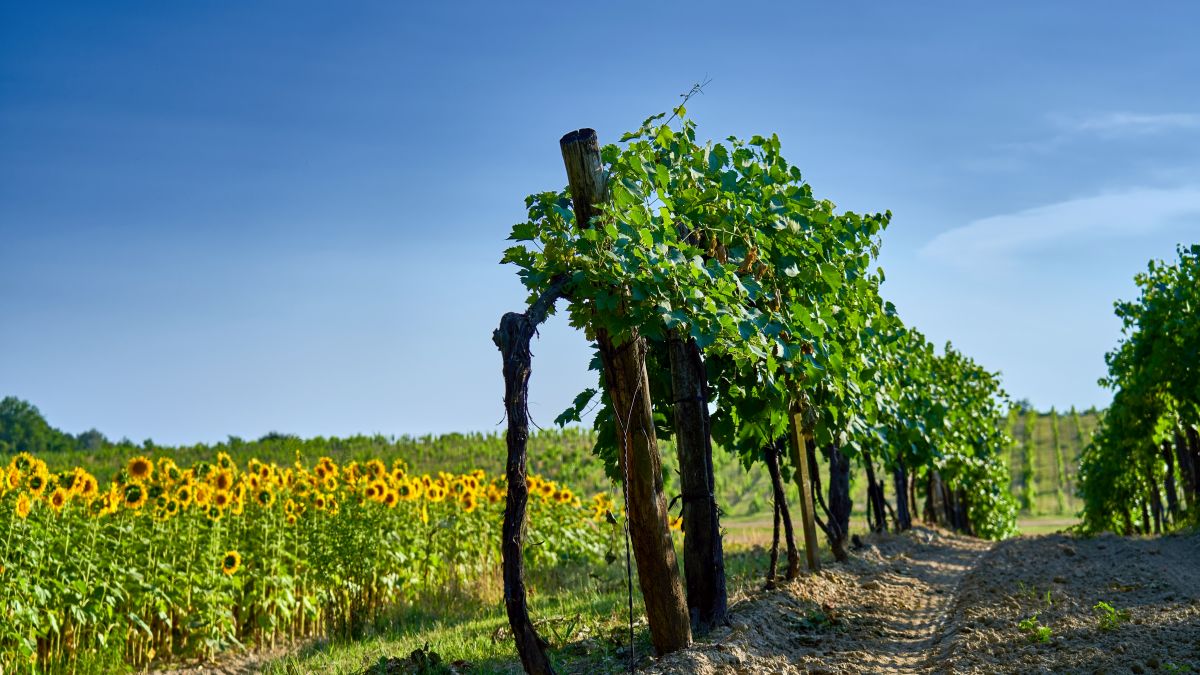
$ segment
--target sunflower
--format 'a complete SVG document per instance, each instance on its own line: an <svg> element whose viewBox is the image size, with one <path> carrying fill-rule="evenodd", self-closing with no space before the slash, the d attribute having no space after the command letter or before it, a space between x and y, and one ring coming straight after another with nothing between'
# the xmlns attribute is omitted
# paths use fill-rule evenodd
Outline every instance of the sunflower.
<svg viewBox="0 0 1200 675"><path fill-rule="evenodd" d="M418 494L414 484L405 479L397 485L397 491L399 498L405 501L409 501L416 498Z"/></svg>
<svg viewBox="0 0 1200 675"><path fill-rule="evenodd" d="M34 473L29 476L27 483L27 487L30 494L36 498L40 498L47 485L48 477L41 473Z"/></svg>
<svg viewBox="0 0 1200 675"><path fill-rule="evenodd" d="M444 487L434 484L425 489L425 493L428 500L432 502L441 502L446 496L446 491Z"/></svg>
<svg viewBox="0 0 1200 675"><path fill-rule="evenodd" d="M683 520L682 517L671 517L669 520L669 526L671 530L675 530L677 531L682 529Z"/></svg>
<svg viewBox="0 0 1200 675"><path fill-rule="evenodd" d="M147 502L147 492L138 484L131 484L126 487L124 494L124 503L128 508L139 509Z"/></svg>
<svg viewBox="0 0 1200 675"><path fill-rule="evenodd" d="M210 505L206 511L206 515L209 521L214 522L218 522L221 520L223 513L222 509L214 505Z"/></svg>
<svg viewBox="0 0 1200 675"><path fill-rule="evenodd" d="M407 481L407 474L404 468L400 467L396 467L391 472L391 478L394 483L398 484Z"/></svg>
<svg viewBox="0 0 1200 675"><path fill-rule="evenodd" d="M313 498L313 505L319 510L325 510L327 503L327 499L325 495L319 492L315 492Z"/></svg>
<svg viewBox="0 0 1200 675"><path fill-rule="evenodd" d="M216 460L216 463L222 470L231 471L236 468L236 464L228 453L224 452L218 452Z"/></svg>
<svg viewBox="0 0 1200 675"><path fill-rule="evenodd" d="M570 504L574 499L574 495L568 488L564 488L555 495L555 500L560 504Z"/></svg>
<svg viewBox="0 0 1200 675"><path fill-rule="evenodd" d="M17 498L16 509L16 514L19 518L23 519L27 518L31 511L32 507L32 502L28 495L28 494L23 493Z"/></svg>
<svg viewBox="0 0 1200 675"><path fill-rule="evenodd" d="M182 475L180 469L171 458L163 457L158 460L157 470L160 479L167 483L175 483L179 481Z"/></svg>
<svg viewBox="0 0 1200 675"><path fill-rule="evenodd" d="M399 494L394 490L387 490L384 495L381 501L390 508L394 508L399 502Z"/></svg>
<svg viewBox="0 0 1200 675"><path fill-rule="evenodd" d="M186 483L176 490L175 497L182 507L188 507L192 502L194 494L193 486Z"/></svg>
<svg viewBox="0 0 1200 675"><path fill-rule="evenodd" d="M297 516L294 514L289 514L286 518L286 522L290 525L294 525L297 521Z"/></svg>
<svg viewBox="0 0 1200 675"><path fill-rule="evenodd" d="M231 576L237 572L241 565L241 556L237 551L231 550L226 553L222 561L222 572L227 576Z"/></svg>
<svg viewBox="0 0 1200 675"><path fill-rule="evenodd" d="M172 516L178 513L181 507L180 503L177 499L169 499L164 507L164 510L167 514Z"/></svg>
<svg viewBox="0 0 1200 675"><path fill-rule="evenodd" d="M14 456L10 462L10 466L17 468L20 471L27 471L33 464L34 458L29 452L22 452Z"/></svg>
<svg viewBox="0 0 1200 675"><path fill-rule="evenodd" d="M383 503L387 495L390 491L386 483L381 479L376 479L368 486L368 490L374 489L373 495L371 499L378 502Z"/></svg>
<svg viewBox="0 0 1200 675"><path fill-rule="evenodd" d="M234 477L232 471L225 469L219 469L210 475L209 480L210 484L218 491L228 491L233 487L234 481Z"/></svg>
<svg viewBox="0 0 1200 675"><path fill-rule="evenodd" d="M460 504L464 512L469 513L473 512L478 507L477 499L475 494L471 492L466 492L460 499Z"/></svg>
<svg viewBox="0 0 1200 675"><path fill-rule="evenodd" d="M264 464L259 467L259 469L257 473L260 478L265 481L270 479L272 476L273 470L271 465Z"/></svg>
<svg viewBox="0 0 1200 675"><path fill-rule="evenodd" d="M387 471L387 469L383 462L377 459L373 459L367 462L367 469L372 478L378 479L384 475Z"/></svg>
<svg viewBox="0 0 1200 675"><path fill-rule="evenodd" d="M324 490L331 492L337 490L337 479L333 475L329 475L323 480L321 484Z"/></svg>
<svg viewBox="0 0 1200 675"><path fill-rule="evenodd" d="M13 490L20 486L21 471L15 465L9 467L6 472L7 484L7 489Z"/></svg>
<svg viewBox="0 0 1200 675"><path fill-rule="evenodd" d="M81 474L75 486L77 490L77 494L85 499L92 499L98 494L99 488L98 482L95 477L83 470L79 470Z"/></svg>
<svg viewBox="0 0 1200 675"><path fill-rule="evenodd" d="M153 474L154 470L154 463L148 458L144 456L138 456L129 460L126 469L131 480L138 482L149 480Z"/></svg>
<svg viewBox="0 0 1200 675"><path fill-rule="evenodd" d="M504 499L506 495L506 491L494 485L489 485L487 489L487 496L490 503L498 503Z"/></svg>
<svg viewBox="0 0 1200 675"><path fill-rule="evenodd" d="M197 506L207 506L209 503L212 495L212 491L210 487L204 483L200 483L195 485L193 498L194 502Z"/></svg>
<svg viewBox="0 0 1200 675"><path fill-rule="evenodd" d="M219 509L226 509L233 501L233 496L227 491L221 490L217 490L212 496L210 501L213 506Z"/></svg>
<svg viewBox="0 0 1200 675"><path fill-rule="evenodd" d="M275 498L274 492L268 488L259 490L255 495L255 499L258 504L265 508L269 508L274 504Z"/></svg>

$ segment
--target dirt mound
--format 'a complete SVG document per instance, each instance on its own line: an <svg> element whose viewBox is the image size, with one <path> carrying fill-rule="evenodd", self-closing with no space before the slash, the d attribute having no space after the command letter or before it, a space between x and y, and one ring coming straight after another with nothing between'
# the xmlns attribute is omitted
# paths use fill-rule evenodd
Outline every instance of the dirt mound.
<svg viewBox="0 0 1200 675"><path fill-rule="evenodd" d="M1014 672L1097 673L1200 672L1200 536L1171 536L1153 539L1124 538L1108 535L1088 539L1059 535L1013 539L996 546L964 580L947 630L935 649L934 663L939 671L977 673Z"/></svg>
<svg viewBox="0 0 1200 675"><path fill-rule="evenodd" d="M646 671L656 673L810 673L925 672L929 656L961 579L993 544L926 528L917 528L907 534L871 536L847 565L828 565L820 572L771 591L755 591L736 597L731 609L731 627L716 630L694 648L662 658Z"/></svg>

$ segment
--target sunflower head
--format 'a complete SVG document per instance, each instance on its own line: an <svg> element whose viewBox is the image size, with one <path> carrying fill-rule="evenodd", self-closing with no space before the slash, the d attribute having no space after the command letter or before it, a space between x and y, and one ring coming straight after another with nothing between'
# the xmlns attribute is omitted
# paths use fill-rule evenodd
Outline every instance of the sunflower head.
<svg viewBox="0 0 1200 675"><path fill-rule="evenodd" d="M394 490L386 490L382 502L390 508L394 508L399 502L399 494Z"/></svg>
<svg viewBox="0 0 1200 675"><path fill-rule="evenodd" d="M12 465L22 472L29 471L35 464L35 458L28 452L20 452L12 459Z"/></svg>
<svg viewBox="0 0 1200 675"><path fill-rule="evenodd" d="M209 482L216 490L223 491L228 491L233 487L234 481L234 477L232 471L227 469L219 469L210 474Z"/></svg>
<svg viewBox="0 0 1200 675"><path fill-rule="evenodd" d="M206 515L209 521L214 522L219 522L223 514L223 510L215 505L210 505L206 511Z"/></svg>
<svg viewBox="0 0 1200 675"><path fill-rule="evenodd" d="M40 473L34 473L29 476L27 483L27 486L30 493L37 497L40 497L42 492L46 487L48 479L46 476Z"/></svg>
<svg viewBox="0 0 1200 675"><path fill-rule="evenodd" d="M123 498L124 503L128 508L135 509L139 509L147 502L147 491L139 484L135 484L126 485Z"/></svg>
<svg viewBox="0 0 1200 675"><path fill-rule="evenodd" d="M222 560L222 572L227 576L231 576L237 572L241 565L241 555L236 551L232 550L227 552Z"/></svg>
<svg viewBox="0 0 1200 675"><path fill-rule="evenodd" d="M255 497L256 502L261 506L265 508L271 507L274 503L275 499L275 495L273 491L268 488L259 490L256 494Z"/></svg>
<svg viewBox="0 0 1200 675"><path fill-rule="evenodd" d="M154 472L154 464L150 459L145 456L138 456L129 460L126 469L130 480L137 482L141 482L149 480L152 476Z"/></svg>
<svg viewBox="0 0 1200 675"><path fill-rule="evenodd" d="M219 468L226 471L232 471L236 468L236 464L228 453L222 451L217 454L216 463Z"/></svg>
<svg viewBox="0 0 1200 675"><path fill-rule="evenodd" d="M568 488L564 488L556 493L555 500L560 504L570 504L574 499L574 495Z"/></svg>
<svg viewBox="0 0 1200 675"><path fill-rule="evenodd" d="M207 506L211 500L212 490L207 484L199 483L194 487L193 501L198 506Z"/></svg>
<svg viewBox="0 0 1200 675"><path fill-rule="evenodd" d="M387 471L386 467L383 462L377 459L373 459L367 462L367 469L370 476L374 479L380 479Z"/></svg>
<svg viewBox="0 0 1200 675"><path fill-rule="evenodd" d="M469 513L473 512L477 507L478 503L475 493L469 492L463 495L460 499L460 504L464 512Z"/></svg>
<svg viewBox="0 0 1200 675"><path fill-rule="evenodd" d="M211 505L219 509L227 508L232 503L233 498L230 492L223 490L216 490L210 499Z"/></svg>
<svg viewBox="0 0 1200 675"><path fill-rule="evenodd" d="M16 514L19 518L24 519L28 517L32 509L32 501L27 493L23 493L18 496L16 507Z"/></svg>
<svg viewBox="0 0 1200 675"><path fill-rule="evenodd" d="M54 490L49 497L48 502L51 507L56 513L60 512L69 500L70 494L67 489L60 487Z"/></svg>

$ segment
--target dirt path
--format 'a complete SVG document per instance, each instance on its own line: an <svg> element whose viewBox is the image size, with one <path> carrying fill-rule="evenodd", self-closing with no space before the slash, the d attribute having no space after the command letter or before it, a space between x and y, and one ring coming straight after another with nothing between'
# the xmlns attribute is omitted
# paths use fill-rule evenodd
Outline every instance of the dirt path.
<svg viewBox="0 0 1200 675"><path fill-rule="evenodd" d="M938 665L947 672L966 673L1022 672L1090 673L1200 672L1200 535L1153 538L1125 538L1107 535L1088 539L1055 535L1013 539L1000 544L965 578L948 629L938 647ZM1021 630L1020 622L1035 620L1045 631L1040 638L1033 627ZM1108 612L1095 606L1104 601L1115 611L1107 626L1102 619Z"/></svg>
<svg viewBox="0 0 1200 675"><path fill-rule="evenodd" d="M648 670L659 673L876 673L923 673L936 666L932 660L960 582L992 546L989 542L957 537L924 527L901 536L871 536L848 564L828 566L816 575L802 578L776 591L752 591L734 599L731 627L717 630L693 649L664 658Z"/></svg>

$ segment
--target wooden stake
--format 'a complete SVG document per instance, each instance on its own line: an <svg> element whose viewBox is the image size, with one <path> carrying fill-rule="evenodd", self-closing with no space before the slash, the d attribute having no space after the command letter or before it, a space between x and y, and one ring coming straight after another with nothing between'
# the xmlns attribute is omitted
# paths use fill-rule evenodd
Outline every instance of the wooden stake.
<svg viewBox="0 0 1200 675"><path fill-rule="evenodd" d="M805 552L809 571L819 571L818 545L816 532L814 506L806 452L806 439L799 409L793 409L789 415L791 447L790 451L795 469L794 479L799 488L802 526L805 542Z"/></svg>

